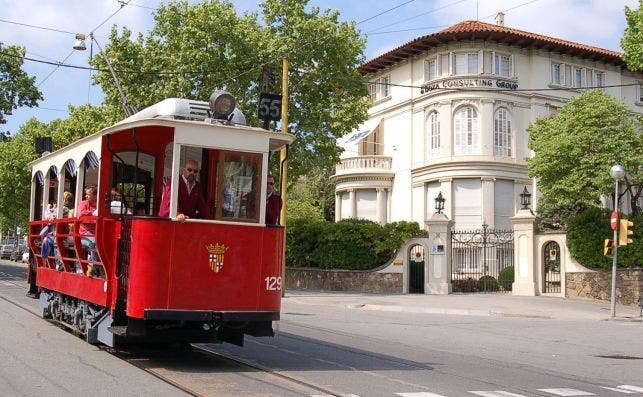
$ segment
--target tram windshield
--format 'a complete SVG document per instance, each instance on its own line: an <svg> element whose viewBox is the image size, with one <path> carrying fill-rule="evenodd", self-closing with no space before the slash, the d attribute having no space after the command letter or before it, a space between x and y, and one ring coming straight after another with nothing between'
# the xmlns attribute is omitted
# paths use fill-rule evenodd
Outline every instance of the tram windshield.
<svg viewBox="0 0 643 397"><path fill-rule="evenodd" d="M262 153L254 153L215 149L184 145L180 147L178 174L175 178L171 175L173 156L166 156L165 174L163 180L165 192L170 191L165 185L174 179L181 178L182 186L189 187L190 205L183 204L180 200L187 200L185 187L180 188L176 194L176 212L190 211L189 216L204 219L259 223L263 157ZM201 195L207 208L204 212L200 208L189 207L196 202L198 207L198 198L194 195Z"/></svg>

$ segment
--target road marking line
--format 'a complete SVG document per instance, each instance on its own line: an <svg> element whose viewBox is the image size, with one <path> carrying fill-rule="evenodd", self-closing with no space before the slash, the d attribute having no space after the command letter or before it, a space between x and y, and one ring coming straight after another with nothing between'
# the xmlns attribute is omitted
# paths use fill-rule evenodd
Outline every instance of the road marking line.
<svg viewBox="0 0 643 397"><path fill-rule="evenodd" d="M537 390L556 395L563 396L585 396L596 395L594 394L589 392L581 391L576 389L566 388L554 388L550 389L537 389Z"/></svg>
<svg viewBox="0 0 643 397"><path fill-rule="evenodd" d="M500 391L469 391L469 393L475 394L484 397L526 397L526 396L509 392L498 390Z"/></svg>
<svg viewBox="0 0 643 397"><path fill-rule="evenodd" d="M615 388L602 386L602 388L612 391L613 391L626 394L636 394L637 392L629 390L619 388Z"/></svg>
<svg viewBox="0 0 643 397"><path fill-rule="evenodd" d="M414 393L394 393L397 395L401 397L445 397L445 396L429 392L416 392Z"/></svg>
<svg viewBox="0 0 643 397"><path fill-rule="evenodd" d="M619 389L621 389L630 391L643 393L643 387L634 386L630 385L620 385L616 387Z"/></svg>
<svg viewBox="0 0 643 397"><path fill-rule="evenodd" d="M323 394L325 395L312 395L309 397L336 397L333 395ZM351 394L342 394L339 396L344 397L360 397L359 395Z"/></svg>

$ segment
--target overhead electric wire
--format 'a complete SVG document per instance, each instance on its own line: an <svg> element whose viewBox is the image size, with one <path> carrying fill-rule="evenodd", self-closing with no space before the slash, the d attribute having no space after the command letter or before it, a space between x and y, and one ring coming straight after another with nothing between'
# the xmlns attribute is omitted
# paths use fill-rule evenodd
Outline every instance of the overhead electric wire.
<svg viewBox="0 0 643 397"><path fill-rule="evenodd" d="M134 3L130 1L126 5L142 8L151 10L155 11L159 9L157 8L151 7L138 4ZM122 4L126 2L122 0L118 0L118 3Z"/></svg>
<svg viewBox="0 0 643 397"><path fill-rule="evenodd" d="M130 0L126 2L119 2L120 6L118 10L117 10L109 16L106 19L93 29L92 29L90 33L92 33L98 29L110 19L123 9L124 7L128 5L131 0Z"/></svg>
<svg viewBox="0 0 643 397"><path fill-rule="evenodd" d="M444 5L444 6L436 8L426 12L418 14L414 16L397 21L380 27L375 29L365 34L368 35L378 31L387 27L393 26L398 24L430 14L449 7L459 4L466 1L471 1L469 0L459 0L452 3Z"/></svg>
<svg viewBox="0 0 643 397"><path fill-rule="evenodd" d="M362 20L357 22L356 24L358 25L360 24L376 18L384 14L401 7L414 1L416 0L409 0L404 2L393 7L383 11L375 15Z"/></svg>
<svg viewBox="0 0 643 397"><path fill-rule="evenodd" d="M40 87L51 75L57 71L60 66L64 65L64 63L75 51L75 49L71 49L73 50L59 63L50 62L46 61L41 61L41 63L55 64L56 66L47 76L38 83L36 87ZM26 57L22 59L27 59Z"/></svg>
<svg viewBox="0 0 643 397"><path fill-rule="evenodd" d="M417 16L409 18L387 25L385 25L369 32L365 33L366 36L381 34L401 33L406 32L422 30L427 30L441 28L450 26L453 24L447 24L435 26L422 27L416 28L404 29L385 31L378 31L381 29L403 22L416 18ZM536 2L540 0L531 0L524 3L499 11L505 13L524 6ZM439 10L447 7L468 0L460 0L456 2L431 11L431 12ZM498 13L494 13L479 19L479 20L483 20L495 17ZM424 15L429 13L419 14L418 16Z"/></svg>
<svg viewBox="0 0 643 397"><path fill-rule="evenodd" d="M642 85L639 83L631 83L629 84L621 84L586 87L558 87L536 88L512 89L502 89L467 87L455 87L441 88L439 89L452 90L506 92L550 91L573 90L582 90L637 86ZM171 75L206 74L219 72L219 70L206 70L196 71L192 70L178 71L149 71L125 69L115 69L115 72L130 74L155 75L161 76L164 75ZM84 66L71 65L40 60L26 57L21 58L34 62L55 65L59 67L96 71L108 72L108 69L104 69ZM384 85L396 87L420 89L425 85L416 85L374 82L365 82L360 80L358 81L371 85ZM258 70L261 66L255 68L251 68L227 80L231 81L254 70ZM9 54L0 52L4 55L13 56ZM347 81L349 79L340 79ZM350 80L354 82L359 80Z"/></svg>
<svg viewBox="0 0 643 397"><path fill-rule="evenodd" d="M18 22L2 19L0 19L0 22L11 24L28 27L37 29L50 31L68 34L74 35L77 33L58 29L41 26L29 24Z"/></svg>

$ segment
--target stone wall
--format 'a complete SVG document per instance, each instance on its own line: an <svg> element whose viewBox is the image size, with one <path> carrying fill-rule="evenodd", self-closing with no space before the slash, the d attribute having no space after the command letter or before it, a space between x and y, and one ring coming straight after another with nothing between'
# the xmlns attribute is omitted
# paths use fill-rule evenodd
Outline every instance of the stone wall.
<svg viewBox="0 0 643 397"><path fill-rule="evenodd" d="M290 288L310 290L344 291L357 292L382 293L403 293L403 273L384 273L373 271L333 270L328 270L312 268L286 268L286 288Z"/></svg>
<svg viewBox="0 0 643 397"><path fill-rule="evenodd" d="M577 297L590 298L602 300L611 300L611 271L600 270L592 272L566 272L566 297L572 298ZM643 296L643 268L632 268L630 269L617 269L616 296L616 302L620 304L631 305L638 305Z"/></svg>

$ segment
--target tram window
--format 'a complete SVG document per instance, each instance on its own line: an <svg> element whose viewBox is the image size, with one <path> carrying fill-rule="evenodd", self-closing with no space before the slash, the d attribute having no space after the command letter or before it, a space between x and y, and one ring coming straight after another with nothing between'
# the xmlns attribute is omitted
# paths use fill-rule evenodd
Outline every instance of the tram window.
<svg viewBox="0 0 643 397"><path fill-rule="evenodd" d="M151 212L147 210L153 206L154 197L153 193L154 179L154 172L156 161L154 156L146 153L130 151L115 153L113 157L112 178L112 188L116 188L121 195L123 201L129 212L136 208L138 215L147 215ZM108 197L108 200L113 200L113 197Z"/></svg>
<svg viewBox="0 0 643 397"><path fill-rule="evenodd" d="M80 166L79 172L82 172L82 180L84 186L94 185L98 186L98 180L99 162L98 157L91 151L87 153ZM85 198L82 196L81 200Z"/></svg>
<svg viewBox="0 0 643 397"><path fill-rule="evenodd" d="M71 194L71 196L67 195L67 196L72 198L72 202L63 202L62 205L68 209L66 210L72 210L75 206L74 199L76 195L76 182L77 184L76 168L75 164L72 160L68 160L65 164L63 168L63 178L64 183L63 187L64 191ZM63 194L63 201L65 197ZM63 211L63 215L65 215L64 210Z"/></svg>
<svg viewBox="0 0 643 397"><path fill-rule="evenodd" d="M41 172L39 170L36 174L32 183L32 186L35 186L35 191L34 196L35 199L33 203L33 220L42 220L43 204L43 199L44 185L43 187L44 178Z"/></svg>
<svg viewBox="0 0 643 397"><path fill-rule="evenodd" d="M218 164L218 181L217 186L218 198L217 202L221 204L216 209L216 219L258 222L260 204L259 197L261 190L261 166L262 154L225 151L221 151Z"/></svg>

